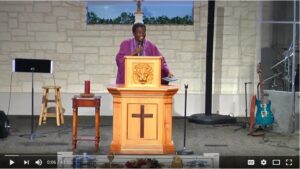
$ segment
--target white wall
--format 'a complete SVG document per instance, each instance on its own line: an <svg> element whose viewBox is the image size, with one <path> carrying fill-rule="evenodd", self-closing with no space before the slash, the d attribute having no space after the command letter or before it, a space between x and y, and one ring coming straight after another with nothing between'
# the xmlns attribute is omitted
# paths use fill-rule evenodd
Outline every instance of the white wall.
<svg viewBox="0 0 300 169"><path fill-rule="evenodd" d="M70 108L70 99L72 95L83 91L83 81L89 78L92 82L92 91L107 94L106 86L115 82L116 66L114 61L120 42L124 39L131 37L131 25L86 25L86 2L34 2L30 1L24 2L11 1L9 2L0 2L0 108L5 110L10 83L11 61L15 57L50 59L54 61L54 70L57 84L61 86L65 107ZM213 93L216 97L213 112L218 110L225 114L232 113L236 116L242 116L244 111L243 104L244 82L256 80L255 72L257 53L257 2L251 1L217 1L216 6L214 61ZM207 1L200 2L196 1L194 7L194 25L185 26L181 25L147 25L147 37L156 44L164 55L170 68L179 80L176 84L180 86L179 94L175 98L175 114L183 114L183 108L181 102L183 98L184 83L189 83L189 108L191 112L203 112L204 107L205 77L207 17ZM12 82L12 89L13 95L12 102L19 103L11 110L11 114L28 114L21 111L26 109L30 111L29 104L25 105L31 90L31 76L23 73L15 73ZM35 77L36 105L38 110L40 96L42 91L41 86L53 84L52 75L38 74ZM111 99L103 99L105 104L102 111L111 115ZM250 93L254 92L254 87L250 86Z"/></svg>

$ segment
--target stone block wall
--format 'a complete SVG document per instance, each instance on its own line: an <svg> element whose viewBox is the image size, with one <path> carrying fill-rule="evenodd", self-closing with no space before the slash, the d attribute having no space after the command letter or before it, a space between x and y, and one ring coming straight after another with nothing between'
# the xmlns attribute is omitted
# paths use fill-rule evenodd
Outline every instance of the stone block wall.
<svg viewBox="0 0 300 169"><path fill-rule="evenodd" d="M101 93L107 93L106 86L115 82L116 72L115 56L119 48L121 41L132 36L131 25L86 25L86 2L48 1L42 2L22 1L2 1L0 6L0 94L9 92L11 72L11 61L15 58L29 58L50 59L54 61L54 68L55 82L62 87L62 93L76 93L83 92L83 82L87 79L92 80L92 92ZM248 81L254 81L256 77L255 68L257 57L257 31L258 3L253 1L216 1L215 19L213 93L218 97L222 95L238 96L244 93L243 82ZM171 70L178 79L177 83L181 89L178 93L183 93L185 83L189 83L189 92L203 97L205 90L206 35L207 29L207 1L195 1L194 6L194 25L147 25L147 38L156 44L163 54ZM12 81L12 92L21 93L27 93L31 91L31 75L24 73L14 73ZM53 84L53 76L48 74L35 74L35 92L42 93L41 86ZM235 110L238 115L243 108L239 105ZM223 104L222 98L216 104ZM194 108L198 110L197 104L193 104ZM230 106L224 109L231 110Z"/></svg>

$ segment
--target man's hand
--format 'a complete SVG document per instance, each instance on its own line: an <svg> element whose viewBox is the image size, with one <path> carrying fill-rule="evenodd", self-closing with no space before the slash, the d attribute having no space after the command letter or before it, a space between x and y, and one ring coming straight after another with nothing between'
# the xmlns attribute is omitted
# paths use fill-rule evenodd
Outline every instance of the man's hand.
<svg viewBox="0 0 300 169"><path fill-rule="evenodd" d="M142 46L139 46L136 48L135 49L131 54L131 56L137 56L140 52L141 54L143 50Z"/></svg>
<svg viewBox="0 0 300 169"><path fill-rule="evenodd" d="M168 76L170 78L174 76L171 72L170 73L169 71Z"/></svg>

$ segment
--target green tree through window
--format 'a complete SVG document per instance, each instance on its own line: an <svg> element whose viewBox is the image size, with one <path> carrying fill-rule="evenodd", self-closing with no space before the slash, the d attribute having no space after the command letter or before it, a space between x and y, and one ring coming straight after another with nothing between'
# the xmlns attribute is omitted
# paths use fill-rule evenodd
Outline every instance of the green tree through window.
<svg viewBox="0 0 300 169"><path fill-rule="evenodd" d="M143 20L145 24L172 24L193 25L193 5L192 1L180 2L157 2L151 1L153 2L143 2L142 10L144 14L143 16ZM103 2L88 2L87 13L87 24L133 24L135 17L134 13L136 9L136 2L107 2L101 1Z"/></svg>

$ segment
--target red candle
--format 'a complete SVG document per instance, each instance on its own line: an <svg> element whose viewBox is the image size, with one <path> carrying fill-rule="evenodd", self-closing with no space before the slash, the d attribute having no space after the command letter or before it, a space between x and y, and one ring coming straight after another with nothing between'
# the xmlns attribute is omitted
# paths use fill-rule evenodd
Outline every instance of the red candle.
<svg viewBox="0 0 300 169"><path fill-rule="evenodd" d="M84 93L86 94L90 94L90 80L85 80L85 88Z"/></svg>

